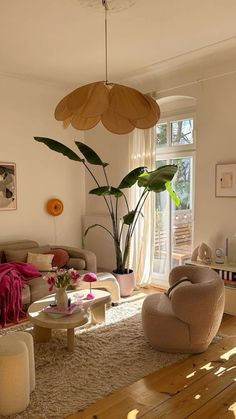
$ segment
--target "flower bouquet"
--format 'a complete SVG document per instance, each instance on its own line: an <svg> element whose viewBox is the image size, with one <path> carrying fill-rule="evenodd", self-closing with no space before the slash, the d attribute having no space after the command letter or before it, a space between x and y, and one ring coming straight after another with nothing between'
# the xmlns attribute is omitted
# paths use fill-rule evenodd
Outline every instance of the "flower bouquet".
<svg viewBox="0 0 236 419"><path fill-rule="evenodd" d="M56 293L55 300L57 307L69 307L71 302L67 295L66 290L68 286L76 286L82 278L78 271L77 271L72 268L70 269L57 269L53 272L49 272L43 277L47 282L49 286L49 291L51 292L55 286Z"/></svg>
<svg viewBox="0 0 236 419"><path fill-rule="evenodd" d="M77 271L72 268L70 269L57 269L53 272L48 272L44 277L44 278L47 282L49 286L49 291L51 292L53 288L53 287L58 288L66 288L69 286L76 286L80 282L82 278L78 271Z"/></svg>

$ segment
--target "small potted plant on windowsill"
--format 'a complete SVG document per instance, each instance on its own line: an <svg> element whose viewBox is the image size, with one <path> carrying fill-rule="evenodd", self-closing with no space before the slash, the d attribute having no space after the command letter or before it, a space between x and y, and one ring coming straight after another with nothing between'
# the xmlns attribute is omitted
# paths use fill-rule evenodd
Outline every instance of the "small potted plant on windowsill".
<svg viewBox="0 0 236 419"><path fill-rule="evenodd" d="M83 143L75 141L75 143L82 155L82 157L63 144L55 140L43 137L33 137L37 141L43 143L51 149L60 153L72 160L82 163L93 179L96 185L95 189L90 190L90 194L100 196L104 199L111 221L112 226L111 231L105 227L97 223L87 228L85 236L89 230L96 227L100 227L107 231L113 239L116 261L116 267L113 272L117 278L121 289L121 296L128 296L134 290L134 282L133 271L127 268L127 263L131 241L139 216L140 216L147 197L151 191L157 193L167 190L177 205L180 202L171 187L171 182L177 170L177 166L173 165L166 165L149 172L146 167L137 167L126 175L117 187L111 186L109 182L106 169L109 164L102 161L95 151ZM129 188L136 184L142 189L142 193L134 209L130 209L127 198L123 190ZM105 181L105 185L100 184L89 165L93 165L100 166L103 172ZM127 213L123 217L121 225L118 215L119 200L124 198L127 209ZM121 246L122 242L125 245Z"/></svg>

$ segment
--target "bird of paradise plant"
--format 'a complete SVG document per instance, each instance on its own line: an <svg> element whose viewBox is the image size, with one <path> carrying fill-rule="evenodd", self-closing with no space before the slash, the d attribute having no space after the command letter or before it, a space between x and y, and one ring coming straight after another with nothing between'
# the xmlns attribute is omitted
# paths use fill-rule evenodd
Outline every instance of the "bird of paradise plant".
<svg viewBox="0 0 236 419"><path fill-rule="evenodd" d="M137 167L126 175L122 180L118 186L111 186L108 178L107 169L108 163L103 162L96 152L82 142L74 141L82 156L78 155L72 150L63 144L53 139L42 137L33 137L37 141L43 143L53 150L64 155L70 159L82 163L93 179L97 187L89 191L89 193L103 198L110 217L112 226L111 231L104 226L97 223L87 228L85 235L93 228L100 227L107 231L113 240L116 258L116 269L113 271L118 274L123 274L127 272L127 261L130 247L130 243L139 217L142 213L143 206L150 192L158 193L167 190L171 197L178 206L179 200L171 186L171 182L177 170L177 165L166 165L149 172L147 167ZM138 201L134 209L130 209L127 197L124 192L124 189L128 189L136 184L143 190ZM123 217L121 225L118 215L119 200L124 198L127 209L127 213ZM100 166L104 175L105 185L100 183L92 171L91 166Z"/></svg>

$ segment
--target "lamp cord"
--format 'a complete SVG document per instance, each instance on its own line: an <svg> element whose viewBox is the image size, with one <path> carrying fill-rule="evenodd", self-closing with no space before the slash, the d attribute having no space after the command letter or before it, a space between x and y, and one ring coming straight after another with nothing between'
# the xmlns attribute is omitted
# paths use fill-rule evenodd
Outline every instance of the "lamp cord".
<svg viewBox="0 0 236 419"><path fill-rule="evenodd" d="M106 77L105 83L108 84L108 56L107 39L107 12L109 8L108 7L107 0L102 0L102 5L104 6L105 12L105 79Z"/></svg>

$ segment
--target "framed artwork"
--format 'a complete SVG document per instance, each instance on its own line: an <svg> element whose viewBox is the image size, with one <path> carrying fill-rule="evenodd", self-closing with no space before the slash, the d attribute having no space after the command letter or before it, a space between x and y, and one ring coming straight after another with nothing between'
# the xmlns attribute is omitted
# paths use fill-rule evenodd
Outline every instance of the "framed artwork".
<svg viewBox="0 0 236 419"><path fill-rule="evenodd" d="M0 162L0 210L13 210L17 208L16 189L16 167L15 163L6 162Z"/></svg>
<svg viewBox="0 0 236 419"><path fill-rule="evenodd" d="M216 167L216 197L236 197L236 163L231 163L233 164L217 164Z"/></svg>

